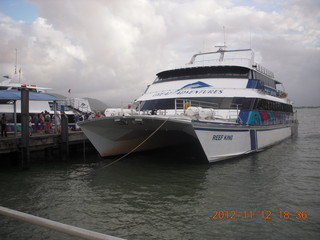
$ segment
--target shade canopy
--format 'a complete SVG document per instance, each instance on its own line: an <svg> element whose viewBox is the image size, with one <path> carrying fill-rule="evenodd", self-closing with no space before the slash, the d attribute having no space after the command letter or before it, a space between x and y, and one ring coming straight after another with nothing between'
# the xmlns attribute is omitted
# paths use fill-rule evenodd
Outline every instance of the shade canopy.
<svg viewBox="0 0 320 240"><path fill-rule="evenodd" d="M13 90L0 90L0 100L1 102L5 102L15 100L21 100L21 91ZM41 93L29 91L29 100L44 101L53 101L64 100L50 94L45 93Z"/></svg>

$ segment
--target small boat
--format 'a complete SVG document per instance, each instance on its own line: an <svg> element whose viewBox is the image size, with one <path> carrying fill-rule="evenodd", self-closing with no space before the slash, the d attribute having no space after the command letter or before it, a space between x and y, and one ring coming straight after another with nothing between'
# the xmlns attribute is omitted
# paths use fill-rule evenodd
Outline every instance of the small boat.
<svg viewBox="0 0 320 240"><path fill-rule="evenodd" d="M254 61L254 53L252 49L246 49L226 50L223 45L217 51L194 54L187 65L183 67L159 72L154 82L148 86L144 94L133 103L130 109L106 109L105 117L81 122L80 127L98 151L102 157L111 156L170 147L188 153L196 161L214 162L236 157L241 155L259 151L278 143L296 133L298 124L292 101L288 99L288 94L279 88L281 82L275 79L272 72Z"/></svg>

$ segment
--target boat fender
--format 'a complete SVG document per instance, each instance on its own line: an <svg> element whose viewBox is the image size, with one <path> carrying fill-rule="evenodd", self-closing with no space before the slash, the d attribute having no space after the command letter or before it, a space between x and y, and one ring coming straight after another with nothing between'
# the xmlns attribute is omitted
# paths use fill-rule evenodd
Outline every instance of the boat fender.
<svg viewBox="0 0 320 240"><path fill-rule="evenodd" d="M212 119L214 116L214 110L211 108L203 108L201 109L200 109L199 113L199 117L202 119Z"/></svg>
<svg viewBox="0 0 320 240"><path fill-rule="evenodd" d="M200 107L188 107L188 109L186 109L186 115L190 117L194 117L199 116L199 113L202 108Z"/></svg>

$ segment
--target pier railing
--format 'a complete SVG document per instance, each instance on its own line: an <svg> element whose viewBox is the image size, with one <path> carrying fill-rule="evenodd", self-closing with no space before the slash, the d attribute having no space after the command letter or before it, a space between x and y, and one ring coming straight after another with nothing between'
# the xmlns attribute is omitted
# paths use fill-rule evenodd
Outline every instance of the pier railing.
<svg viewBox="0 0 320 240"><path fill-rule="evenodd" d="M77 227L50 220L28 214L0 206L0 214L20 220L33 224L41 226L49 229L68 234L72 236L79 237L84 239L95 240L124 240L121 238L115 237L108 235L92 231Z"/></svg>

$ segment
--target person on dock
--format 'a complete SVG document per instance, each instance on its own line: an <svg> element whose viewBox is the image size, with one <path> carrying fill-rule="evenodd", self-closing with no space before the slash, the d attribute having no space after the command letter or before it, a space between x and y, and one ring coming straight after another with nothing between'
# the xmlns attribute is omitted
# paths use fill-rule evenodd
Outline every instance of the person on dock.
<svg viewBox="0 0 320 240"><path fill-rule="evenodd" d="M50 133L51 123L51 117L49 113L50 112L45 111L45 118L44 116L45 120L45 133L49 134Z"/></svg>
<svg viewBox="0 0 320 240"><path fill-rule="evenodd" d="M35 113L32 120L34 124L33 127L33 132L36 133L38 132L39 128L39 122L40 124L39 118L39 114L36 113L36 115Z"/></svg>
<svg viewBox="0 0 320 240"><path fill-rule="evenodd" d="M40 129L39 128L40 132L42 132L43 134L44 128L44 123L45 121L44 116L44 112L41 112L39 115Z"/></svg>
<svg viewBox="0 0 320 240"><path fill-rule="evenodd" d="M59 112L57 111L55 115L54 116L54 120L56 131L56 133L60 134L61 132L61 116Z"/></svg>
<svg viewBox="0 0 320 240"><path fill-rule="evenodd" d="M6 116L3 112L1 119L1 135L3 138L4 134L6 138L7 136L7 121Z"/></svg>
<svg viewBox="0 0 320 240"><path fill-rule="evenodd" d="M32 116L29 115L29 136L32 136L33 128L33 120Z"/></svg>

